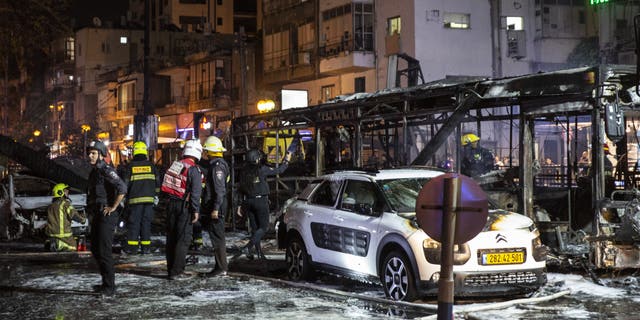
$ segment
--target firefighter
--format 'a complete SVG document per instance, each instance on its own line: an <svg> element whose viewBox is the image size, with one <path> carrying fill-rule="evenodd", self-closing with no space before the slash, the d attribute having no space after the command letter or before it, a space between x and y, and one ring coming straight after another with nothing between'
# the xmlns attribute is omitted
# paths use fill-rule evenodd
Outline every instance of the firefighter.
<svg viewBox="0 0 640 320"><path fill-rule="evenodd" d="M223 145L222 141L216 136L209 136L205 141L203 148L205 157L208 161L208 166L209 170L205 176L206 186L203 193L202 204L202 215L201 219L205 228L209 235L213 246L216 264L212 271L206 275L211 277L226 275L228 269L226 251L225 226L225 217L227 210L227 184L229 181L230 173L229 166L223 158L223 154L226 150Z"/></svg>
<svg viewBox="0 0 640 320"><path fill-rule="evenodd" d="M298 140L294 140L289 147L286 155L282 163L276 168L266 165L264 154L255 148L248 151L245 157L245 165L241 173L240 180L240 192L244 200L238 211L238 215L246 214L249 219L251 234L250 240L233 258L237 258L243 254L250 260L254 258L254 252L261 259L266 259L262 251L260 243L262 238L267 231L269 220L269 187L267 181L267 176L277 175L283 172L287 169L289 160L296 149Z"/></svg>
<svg viewBox="0 0 640 320"><path fill-rule="evenodd" d="M462 136L461 140L463 148L463 153L461 165L461 173L470 177L475 177L491 171L494 167L494 155L487 149L480 147L479 144L480 138L476 135L472 133L468 133Z"/></svg>
<svg viewBox="0 0 640 320"><path fill-rule="evenodd" d="M92 168L89 177L89 187L87 193L87 209L91 217L91 252L97 263L102 277L102 285L94 286L94 290L105 295L111 295L116 294L114 260L112 254L113 235L118 219L117 209L126 193L126 185L118 175L113 167L107 164L104 160L108 153L105 144L97 140L91 142L87 149L88 158Z"/></svg>
<svg viewBox="0 0 640 320"><path fill-rule="evenodd" d="M84 224L86 221L86 217L78 212L73 206L68 196L69 192L69 186L63 183L59 183L54 186L52 190L53 197L52 202L47 209L47 223L45 227L45 233L49 239L45 245L50 251L76 251L77 245L72 233L71 224L72 219Z"/></svg>
<svg viewBox="0 0 640 320"><path fill-rule="evenodd" d="M197 221L199 216L202 187L202 173L197 164L201 157L203 150L199 140L188 140L185 145L182 160L174 161L166 172L163 179L161 190L168 195L169 199L167 207L167 231L166 252L168 280L183 280L191 277L184 272L186 264L186 257L193 231L193 224Z"/></svg>
<svg viewBox="0 0 640 320"><path fill-rule="evenodd" d="M123 171L123 179L127 186L127 208L128 212L127 227L127 246L125 246L125 252L129 254L137 254L139 247L142 254L149 254L151 251L151 227L154 211L153 206L157 203L159 186L156 167L148 158L147 145L142 141L136 141L133 145L133 159Z"/></svg>

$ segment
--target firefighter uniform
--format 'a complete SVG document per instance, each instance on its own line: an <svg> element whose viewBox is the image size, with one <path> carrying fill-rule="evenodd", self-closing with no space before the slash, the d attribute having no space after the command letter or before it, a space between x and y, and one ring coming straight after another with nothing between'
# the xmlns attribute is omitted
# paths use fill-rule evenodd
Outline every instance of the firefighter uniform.
<svg viewBox="0 0 640 320"><path fill-rule="evenodd" d="M154 211L153 207L157 199L157 193L159 190L156 167L147 157L147 147L145 143L141 141L134 142L133 150L134 158L125 169L123 173L123 179L127 185L127 208L128 212L127 227L127 240L126 253L137 253L139 248L143 254L150 253L151 243L151 227Z"/></svg>
<svg viewBox="0 0 640 320"><path fill-rule="evenodd" d="M47 210L47 223L45 227L45 233L48 238L50 251L75 251L77 245L71 229L71 219L85 223L86 217L78 212L72 205L67 196L69 186L65 184L57 184L53 189L53 199Z"/></svg>
<svg viewBox="0 0 640 320"><path fill-rule="evenodd" d="M91 251L98 265L102 279L102 284L96 288L100 292L110 295L115 294L115 277L114 260L112 255L113 233L118 220L117 208L120 202L126 193L126 185L118 175L113 167L109 165L103 160L107 153L106 146L99 141L93 141L87 149L90 150L97 150L101 156L94 164L91 151L89 154L89 159L93 166L89 176L89 187L87 193L87 208L91 218Z"/></svg>
<svg viewBox="0 0 640 320"><path fill-rule="evenodd" d="M183 276L186 264L186 257L193 231L193 223L198 219L202 189L202 173L195 162L201 158L202 148L198 140L191 140L186 143L182 160L175 161L167 171L164 176L161 190L168 195L169 199L167 207L167 229L166 252L168 279L179 279Z"/></svg>
<svg viewBox="0 0 640 320"><path fill-rule="evenodd" d="M467 133L461 139L463 148L462 152L461 173L470 177L476 177L492 170L495 166L494 161L495 158L492 152L485 148L479 146L479 142L480 138L476 135L471 133Z"/></svg>

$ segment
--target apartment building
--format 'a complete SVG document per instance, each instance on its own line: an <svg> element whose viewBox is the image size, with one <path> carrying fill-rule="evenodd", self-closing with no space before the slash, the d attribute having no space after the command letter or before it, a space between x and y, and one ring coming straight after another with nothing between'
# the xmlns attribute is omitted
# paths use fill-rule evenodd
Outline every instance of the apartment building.
<svg viewBox="0 0 640 320"><path fill-rule="evenodd" d="M416 73L409 77L418 62L426 82L447 78L484 77L501 77L561 69L567 66L567 57L580 41L594 34L593 21L589 19L585 2L581 0L534 0L510 1L500 0L484 1L462 0L399 0L389 1L357 0L305 1L283 0L264 0L263 35L263 74L265 86L276 91L282 88L308 91L309 105L325 102L337 96L365 91L370 92L394 86L413 84ZM283 21L282 16L291 17Z"/></svg>

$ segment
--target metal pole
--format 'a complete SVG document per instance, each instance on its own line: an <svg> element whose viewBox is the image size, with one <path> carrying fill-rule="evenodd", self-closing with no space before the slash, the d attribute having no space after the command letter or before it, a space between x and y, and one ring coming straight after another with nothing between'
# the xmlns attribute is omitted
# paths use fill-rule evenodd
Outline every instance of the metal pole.
<svg viewBox="0 0 640 320"><path fill-rule="evenodd" d="M460 187L460 179L456 177L444 179L443 212L442 237L441 266L438 287L438 301L437 320L453 320L454 285L453 268L453 248L455 236L456 212L459 205Z"/></svg>
<svg viewBox="0 0 640 320"><path fill-rule="evenodd" d="M87 154L86 150L87 144L87 130L85 129L83 129L84 133L83 150L83 158L85 158L86 160Z"/></svg>

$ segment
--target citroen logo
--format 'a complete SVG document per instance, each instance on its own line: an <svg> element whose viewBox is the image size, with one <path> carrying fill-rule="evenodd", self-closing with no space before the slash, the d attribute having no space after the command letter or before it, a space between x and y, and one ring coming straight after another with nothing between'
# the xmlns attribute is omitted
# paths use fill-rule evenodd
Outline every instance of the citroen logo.
<svg viewBox="0 0 640 320"><path fill-rule="evenodd" d="M503 235L499 233L500 234L497 234L495 238L496 238L496 243L500 243L502 241L506 243L508 242L506 236Z"/></svg>

